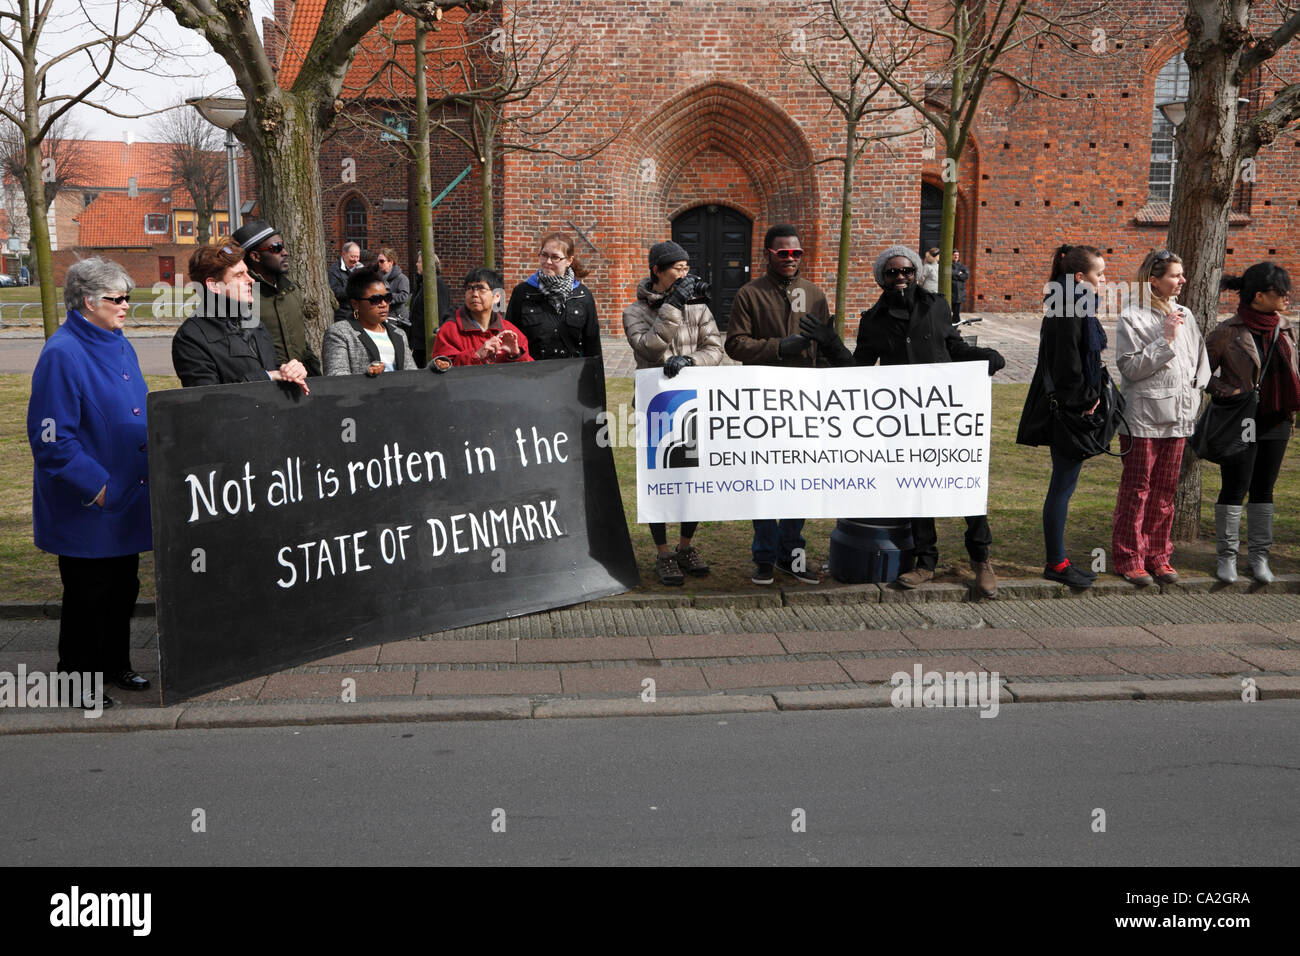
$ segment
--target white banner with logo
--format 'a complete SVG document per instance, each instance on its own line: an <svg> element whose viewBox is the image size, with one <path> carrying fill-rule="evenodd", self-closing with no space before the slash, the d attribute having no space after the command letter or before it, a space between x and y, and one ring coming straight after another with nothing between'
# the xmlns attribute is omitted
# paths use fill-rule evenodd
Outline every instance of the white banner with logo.
<svg viewBox="0 0 1300 956"><path fill-rule="evenodd" d="M637 519L640 523L798 517L806 518L963 516L986 514L991 414L991 385L986 362L832 369L784 369L758 366L688 367L670 380L657 368L636 372Z"/></svg>

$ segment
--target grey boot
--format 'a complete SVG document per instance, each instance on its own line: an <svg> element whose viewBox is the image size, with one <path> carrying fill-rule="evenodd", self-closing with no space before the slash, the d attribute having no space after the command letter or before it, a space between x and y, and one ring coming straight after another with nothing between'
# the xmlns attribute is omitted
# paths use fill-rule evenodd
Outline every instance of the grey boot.
<svg viewBox="0 0 1300 956"><path fill-rule="evenodd" d="M1239 533L1243 509L1241 505L1229 505L1215 504L1215 518L1218 562L1215 576L1224 583L1234 583L1237 579L1237 559L1239 547Z"/></svg>
<svg viewBox="0 0 1300 956"><path fill-rule="evenodd" d="M1251 576L1258 582L1264 584L1272 583L1275 579L1268 563L1269 551L1273 541L1274 503L1262 504L1248 503L1246 507L1248 548L1248 564Z"/></svg>

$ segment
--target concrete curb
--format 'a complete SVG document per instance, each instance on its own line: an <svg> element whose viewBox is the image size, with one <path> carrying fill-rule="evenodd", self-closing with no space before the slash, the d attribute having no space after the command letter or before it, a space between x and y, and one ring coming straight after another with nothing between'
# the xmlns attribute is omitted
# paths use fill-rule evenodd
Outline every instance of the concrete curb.
<svg viewBox="0 0 1300 956"><path fill-rule="evenodd" d="M189 729L219 729L381 723L417 723L446 721L668 716L877 708L891 707L891 688L887 684L813 691L783 691L667 697L645 703L638 697L533 700L527 697L494 697L405 701L244 705L204 705L150 709L114 708L96 719L87 719L77 710L10 711L0 722L0 737L33 734ZM1082 682L1008 683L1001 688L999 705L1104 701L1148 702L1189 701L1243 702L1243 686L1240 678L1129 680ZM1257 700L1300 699L1300 677L1265 676L1254 677Z"/></svg>

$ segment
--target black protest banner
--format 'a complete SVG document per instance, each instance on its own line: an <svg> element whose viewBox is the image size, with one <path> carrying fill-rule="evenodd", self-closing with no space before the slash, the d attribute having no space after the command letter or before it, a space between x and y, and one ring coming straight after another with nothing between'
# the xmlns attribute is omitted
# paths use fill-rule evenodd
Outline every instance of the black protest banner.
<svg viewBox="0 0 1300 956"><path fill-rule="evenodd" d="M148 413L162 693L166 703L344 650L542 610L625 591L639 582L610 449L598 446L596 416L604 406L603 370L599 358L489 367L311 379L309 396L272 382L151 392Z"/></svg>

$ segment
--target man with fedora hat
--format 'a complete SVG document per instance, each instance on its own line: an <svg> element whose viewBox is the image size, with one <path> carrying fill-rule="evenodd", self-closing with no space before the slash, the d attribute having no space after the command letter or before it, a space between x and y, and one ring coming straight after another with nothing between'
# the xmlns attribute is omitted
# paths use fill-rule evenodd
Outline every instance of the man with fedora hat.
<svg viewBox="0 0 1300 956"><path fill-rule="evenodd" d="M310 377L322 375L321 361L307 341L303 295L287 275L288 254L283 239L273 226L262 220L247 220L230 238L245 250L245 259L250 273L257 281L257 312L274 342L278 360L282 364L294 359L301 361Z"/></svg>

